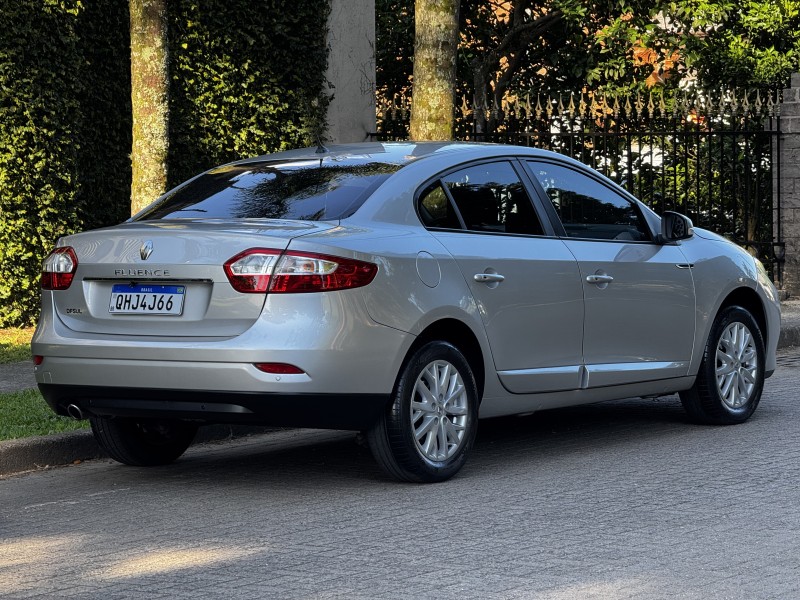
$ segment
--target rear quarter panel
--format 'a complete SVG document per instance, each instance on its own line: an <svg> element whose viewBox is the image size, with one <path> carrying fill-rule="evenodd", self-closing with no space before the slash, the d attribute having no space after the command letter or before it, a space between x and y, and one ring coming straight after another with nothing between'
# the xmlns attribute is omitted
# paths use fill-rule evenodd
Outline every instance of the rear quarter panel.
<svg viewBox="0 0 800 600"><path fill-rule="evenodd" d="M490 350L477 305L454 259L421 225L406 227L378 224L362 228L348 222L347 226L295 239L290 244L290 249L351 257L375 263L379 267L375 280L361 290L367 312L376 323L418 336L429 326L443 319L455 319L466 325L476 337L481 348L486 376L484 398L504 393L495 372ZM395 372L399 373L404 359L414 340L410 338L401 356L384 357L393 361Z"/></svg>

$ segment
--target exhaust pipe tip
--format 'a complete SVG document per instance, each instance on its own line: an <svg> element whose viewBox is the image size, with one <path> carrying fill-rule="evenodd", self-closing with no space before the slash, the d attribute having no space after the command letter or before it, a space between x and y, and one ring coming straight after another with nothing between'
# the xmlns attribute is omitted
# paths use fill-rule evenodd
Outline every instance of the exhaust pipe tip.
<svg viewBox="0 0 800 600"><path fill-rule="evenodd" d="M69 404L66 410L69 416L74 419L78 421L82 420L86 418L81 408L75 404Z"/></svg>

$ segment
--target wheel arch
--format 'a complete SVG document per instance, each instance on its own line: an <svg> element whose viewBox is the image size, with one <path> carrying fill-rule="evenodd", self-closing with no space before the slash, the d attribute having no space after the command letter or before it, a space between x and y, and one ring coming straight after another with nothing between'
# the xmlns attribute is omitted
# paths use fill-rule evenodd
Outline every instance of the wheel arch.
<svg viewBox="0 0 800 600"><path fill-rule="evenodd" d="M767 326L767 321L765 309L756 291L748 287L740 287L730 292L722 302L719 307L716 314L731 306L740 306L750 312L758 325L761 333L765 348L768 348L768 338L769 334Z"/></svg>
<svg viewBox="0 0 800 600"><path fill-rule="evenodd" d="M444 318L429 324L417 337L407 352L403 363L404 365L416 351L424 345L432 341L442 341L452 344L464 355L473 372L479 394L482 398L486 379L484 356L480 343L471 328L463 322L452 318Z"/></svg>

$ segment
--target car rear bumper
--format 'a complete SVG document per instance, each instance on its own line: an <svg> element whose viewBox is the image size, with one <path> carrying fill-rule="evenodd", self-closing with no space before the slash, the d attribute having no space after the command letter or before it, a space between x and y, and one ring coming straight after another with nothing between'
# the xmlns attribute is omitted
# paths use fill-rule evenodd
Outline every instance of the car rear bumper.
<svg viewBox="0 0 800 600"><path fill-rule="evenodd" d="M68 415L67 407L74 404L84 416L182 419L210 423L243 424L354 430L367 429L379 419L391 396L383 394L333 394L178 390L170 389L48 384L39 383L39 388L48 405L59 415Z"/></svg>

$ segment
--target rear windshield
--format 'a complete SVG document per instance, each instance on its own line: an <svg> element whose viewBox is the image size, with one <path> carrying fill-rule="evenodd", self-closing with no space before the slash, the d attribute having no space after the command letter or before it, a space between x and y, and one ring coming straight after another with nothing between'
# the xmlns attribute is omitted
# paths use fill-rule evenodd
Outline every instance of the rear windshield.
<svg viewBox="0 0 800 600"><path fill-rule="evenodd" d="M349 160L314 159L288 162L253 162L246 164L221 166L208 172L188 184L176 189L146 209L133 220L139 221L165 219L229 218L242 219L265 218L308 220L338 220L352 215L381 183L402 166L398 164Z"/></svg>

